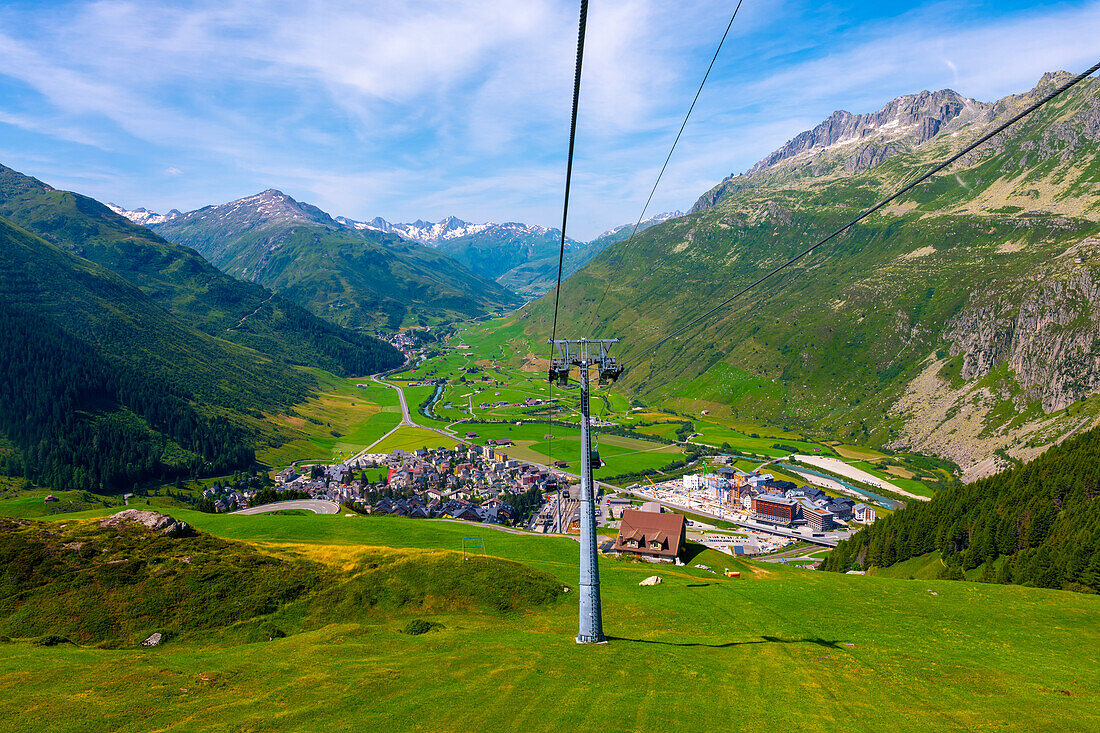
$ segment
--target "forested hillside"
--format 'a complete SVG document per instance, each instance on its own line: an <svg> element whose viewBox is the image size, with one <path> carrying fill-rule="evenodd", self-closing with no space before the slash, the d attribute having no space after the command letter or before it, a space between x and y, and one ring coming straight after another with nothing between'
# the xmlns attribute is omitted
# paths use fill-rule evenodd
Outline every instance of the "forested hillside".
<svg viewBox="0 0 1100 733"><path fill-rule="evenodd" d="M253 348L296 364L320 367L342 375L367 374L385 370L401 363L402 355L388 344L370 336L331 323L257 284L240 281L218 270L189 247L171 243L89 198L75 193L56 190L42 182L0 165L0 215L21 227L69 251L98 264L137 287L151 299L205 333Z"/></svg>
<svg viewBox="0 0 1100 733"><path fill-rule="evenodd" d="M1044 587L1100 592L1100 429L1095 429L1047 451L1037 459L994 476L937 494L929 503L916 503L881 519L838 546L827 559L825 569L845 571L853 567L886 567L929 552L938 552L945 564L943 576L961 578L964 571L982 567L980 579L990 582L1026 584Z"/></svg>
<svg viewBox="0 0 1100 733"><path fill-rule="evenodd" d="M0 469L55 488L128 491L136 481L225 471L248 466L253 461L254 419L263 410L282 409L305 399L316 384L311 376L270 357L209 336L186 325L120 277L0 219L0 365Z"/></svg>

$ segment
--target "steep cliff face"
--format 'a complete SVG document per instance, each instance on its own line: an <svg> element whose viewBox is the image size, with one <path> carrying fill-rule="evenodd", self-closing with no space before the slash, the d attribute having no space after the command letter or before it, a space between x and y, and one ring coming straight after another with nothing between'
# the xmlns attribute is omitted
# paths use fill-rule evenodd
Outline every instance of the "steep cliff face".
<svg viewBox="0 0 1100 733"><path fill-rule="evenodd" d="M952 344L950 354L963 356L960 375L965 380L979 380L1006 363L1029 401L1038 401L1046 414L1061 410L1100 388L1100 312L1093 305L1100 301L1100 287L1094 263L1100 263L1100 238L1087 238L1072 247L1047 267L1019 282L1007 292L973 291L969 304L950 324L945 335Z"/></svg>
<svg viewBox="0 0 1100 733"><path fill-rule="evenodd" d="M893 446L929 450L949 457L963 468L966 480L978 479L1004 467L1011 459L1027 460L1052 443L1100 422L1100 409L1085 402L1100 391L1100 279L1100 238L1090 237L1077 242L1049 262L1006 286L975 289L966 304L948 324L942 336L949 345L945 358L930 358L923 372L909 384L893 411L904 420L901 436Z"/></svg>

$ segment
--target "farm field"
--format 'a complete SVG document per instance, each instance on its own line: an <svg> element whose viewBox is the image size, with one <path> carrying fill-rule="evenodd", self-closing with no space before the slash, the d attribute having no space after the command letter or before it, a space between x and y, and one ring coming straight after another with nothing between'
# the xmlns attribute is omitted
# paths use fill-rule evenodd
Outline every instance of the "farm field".
<svg viewBox="0 0 1100 733"><path fill-rule="evenodd" d="M484 446L488 439L506 439L514 441L517 445L498 448L498 451L515 458L544 464L562 459L569 463L568 471L579 472L579 452L580 430L536 423L512 424L472 424L454 426L459 436L464 436L469 431L478 435L469 441ZM593 473L596 479L630 472L662 467L684 457L680 447L610 434L598 434L599 452L606 465ZM553 439L545 438L552 433Z"/></svg>
<svg viewBox="0 0 1100 733"><path fill-rule="evenodd" d="M1100 597L1058 591L972 583L840 575L745 562L704 549L682 569L603 559L600 564L607 645L576 646L576 606L570 592L544 607L506 612L466 610L446 597L339 618L272 641L240 643L235 635L178 638L157 649L101 649L9 643L0 659L1 713L12 731L280 730L315 731L379 726L415 730L559 730L570 728L776 731L999 729L1004 730L1096 729L1100 724L1100 660L1081 651L1100 646ZM571 538L518 535L457 523L342 516L228 516L173 510L173 514L213 534L322 563L342 573L359 555L388 547L411 563L424 550L458 551L463 537L483 535L485 555L518 561L575 588L578 544ZM415 637L400 632L413 617L440 623L443 628ZM695 563L741 570L741 578L727 579L690 566ZM658 587L638 587L639 580L656 572L665 579ZM561 704L580 690L581 703Z"/></svg>
<svg viewBox="0 0 1100 733"><path fill-rule="evenodd" d="M317 369L313 371L322 384L322 391L315 397L294 407L294 415L270 415L270 421L280 427L290 440L284 444L257 451L257 460L274 467L285 466L294 461L310 459L328 462L352 456L400 424L401 416L397 392L365 379L342 379ZM369 385L359 389L356 384Z"/></svg>
<svg viewBox="0 0 1100 733"><path fill-rule="evenodd" d="M515 458L541 463L564 458L575 473L579 468L576 440L579 431L554 427L560 437L553 447L542 437L549 431L532 420L547 417L547 407L521 405L527 398L558 398L554 417L571 422L577 419L578 390L574 382L567 390L550 386L544 378L545 357L533 353L512 318L504 318L457 333L449 339L449 349L392 378L395 384L402 384L416 421L427 426L450 429L462 434L472 429L482 437L474 441L484 445L484 438L510 438L517 444L502 451ZM800 434L746 422L743 418L711 414L690 416L658 407L634 408L614 387L593 389L591 405L592 414L645 434L676 441L688 436L682 426L689 421L696 432L688 439L693 443L745 455L778 458L795 453L838 457L920 496L932 496L943 481L952 481L950 473L917 456L914 460L924 468L912 466L908 455L888 455L870 448L812 441ZM633 440L636 445L620 444L601 436L600 453L606 465L595 473L598 478L663 468L683 457L683 449ZM425 379L447 379L434 410L434 418L425 415L417 408L435 392L435 386L407 386ZM481 420L507 422L507 435L498 427L479 424ZM778 479L805 483L796 476L781 475L768 468ZM519 433L512 430L518 421L525 424ZM745 389L761 387L748 379ZM737 380L747 379L744 375L734 375Z"/></svg>
<svg viewBox="0 0 1100 733"><path fill-rule="evenodd" d="M405 425L384 439L371 450L375 453L388 453L398 449L409 451L425 448L435 448L441 446L453 447L458 441L447 438L431 430Z"/></svg>

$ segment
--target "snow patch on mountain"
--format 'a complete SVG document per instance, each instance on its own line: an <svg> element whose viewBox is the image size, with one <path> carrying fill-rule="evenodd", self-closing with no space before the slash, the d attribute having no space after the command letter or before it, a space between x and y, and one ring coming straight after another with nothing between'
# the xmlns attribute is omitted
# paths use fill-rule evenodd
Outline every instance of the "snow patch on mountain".
<svg viewBox="0 0 1100 733"><path fill-rule="evenodd" d="M379 217L364 222L341 217L336 218L337 223L355 229L366 229L395 234L420 243L435 247L446 241L485 232L502 232L520 235L543 236L558 230L537 225L529 225L518 222L507 222L499 224L494 222L475 224L451 216L436 222L419 220L409 223L391 223Z"/></svg>
<svg viewBox="0 0 1100 733"><path fill-rule="evenodd" d="M560 236L559 229L516 222L488 222L477 224L451 216L436 222L421 220L405 223L392 223L378 216L367 221L360 221L341 216L333 218L314 206L302 203L275 189L269 189L261 193L218 206L210 206L183 214L175 209L164 215L143 208L129 210L116 204L107 204L113 211L140 225L154 226L168 222L179 217L204 220L212 217L248 218L253 225L262 222L290 222L299 221L358 230L368 230L391 234L435 248L450 240L484 233L531 237ZM664 221L658 217L671 218L672 214L662 214L647 222ZM567 239L566 248L571 249L581 244Z"/></svg>
<svg viewBox="0 0 1100 733"><path fill-rule="evenodd" d="M106 203L107 207L118 214L141 226L148 226L163 223L181 215L177 209L173 209L165 214L160 214L149 210L145 208L140 208L132 210L128 210L114 203Z"/></svg>
<svg viewBox="0 0 1100 733"><path fill-rule="evenodd" d="M642 231L650 227L685 215L680 211L664 212L643 220L638 226L638 231ZM633 231L634 224L625 224L603 232L595 240L614 237L623 233Z"/></svg>

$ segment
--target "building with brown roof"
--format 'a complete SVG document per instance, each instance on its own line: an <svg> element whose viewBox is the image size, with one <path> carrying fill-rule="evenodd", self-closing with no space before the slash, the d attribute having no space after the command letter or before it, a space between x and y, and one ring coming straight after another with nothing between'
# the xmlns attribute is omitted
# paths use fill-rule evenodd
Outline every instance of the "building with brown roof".
<svg viewBox="0 0 1100 733"><path fill-rule="evenodd" d="M685 520L684 515L633 510L624 510L619 533L611 552L634 555L655 562L674 562L684 548L685 536Z"/></svg>

